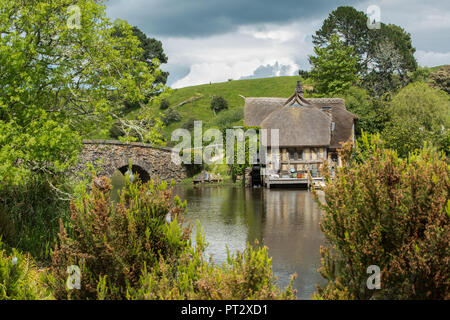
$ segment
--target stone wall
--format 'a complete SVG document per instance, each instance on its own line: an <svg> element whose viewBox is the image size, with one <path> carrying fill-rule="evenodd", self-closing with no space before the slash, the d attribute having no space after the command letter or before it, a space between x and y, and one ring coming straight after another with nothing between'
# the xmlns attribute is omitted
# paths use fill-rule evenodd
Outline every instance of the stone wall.
<svg viewBox="0 0 450 320"><path fill-rule="evenodd" d="M159 178L159 180L168 181L172 180L179 182L186 177L186 170L180 165L174 164L171 160L171 148L152 147L151 145L140 143L124 143L119 141L105 140L83 140L84 147L80 156L81 160L79 164L74 168L76 171L84 169L87 163L92 163L97 169L99 175L103 175L111 177L115 170L128 166L130 158L132 161L133 166L138 166L147 172L152 179ZM96 163L101 159L101 163Z"/></svg>

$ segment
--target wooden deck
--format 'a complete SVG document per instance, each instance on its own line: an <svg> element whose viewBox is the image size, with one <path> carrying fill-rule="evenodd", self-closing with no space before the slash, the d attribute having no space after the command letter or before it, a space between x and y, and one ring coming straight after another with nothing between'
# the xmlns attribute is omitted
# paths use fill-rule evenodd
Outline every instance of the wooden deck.
<svg viewBox="0 0 450 320"><path fill-rule="evenodd" d="M266 177L264 181L265 181L265 185L267 188L271 188L271 186L278 185L303 185L308 187L309 190L310 186L311 188L309 179L305 178L270 178ZM313 182L315 188L320 188L322 183L324 183L324 178L320 177L316 178L312 178Z"/></svg>

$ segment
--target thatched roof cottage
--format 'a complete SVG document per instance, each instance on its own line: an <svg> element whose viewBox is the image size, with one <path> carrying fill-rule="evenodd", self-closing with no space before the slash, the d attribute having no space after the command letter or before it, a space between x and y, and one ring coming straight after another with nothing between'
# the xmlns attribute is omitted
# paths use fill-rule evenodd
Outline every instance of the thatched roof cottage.
<svg viewBox="0 0 450 320"><path fill-rule="evenodd" d="M267 142L267 170L266 175L305 178L308 171L314 176L320 176L320 165L325 158L340 165L340 161L337 150L342 147L343 142L352 141L354 137L354 124L358 117L346 109L344 99L336 98L304 98L302 85L299 81L294 94L286 100L285 98L245 98L244 121L247 126L258 126L262 129L267 129L269 136L272 129L279 129L279 143L280 153L275 157L271 151L271 138Z"/></svg>

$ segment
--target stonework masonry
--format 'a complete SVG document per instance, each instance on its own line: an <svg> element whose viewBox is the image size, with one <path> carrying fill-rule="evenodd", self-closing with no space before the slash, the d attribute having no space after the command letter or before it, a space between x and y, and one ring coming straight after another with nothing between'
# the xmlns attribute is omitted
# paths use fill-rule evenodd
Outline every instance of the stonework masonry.
<svg viewBox="0 0 450 320"><path fill-rule="evenodd" d="M153 179L157 178L161 181L165 181L169 182L172 180L178 182L187 177L184 166L174 164L171 160L171 156L172 148L154 147L148 144L131 142L127 143L119 141L109 140L83 140L84 147L80 156L81 160L74 169L76 171L83 170L88 163L92 163L97 169L97 174L111 177L115 171L129 166L129 159L131 159L133 166L137 166L148 174Z"/></svg>

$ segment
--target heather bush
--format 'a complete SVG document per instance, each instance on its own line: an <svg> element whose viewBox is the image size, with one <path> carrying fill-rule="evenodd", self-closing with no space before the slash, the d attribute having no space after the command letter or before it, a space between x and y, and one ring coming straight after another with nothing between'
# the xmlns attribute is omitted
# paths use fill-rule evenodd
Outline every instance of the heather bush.
<svg viewBox="0 0 450 320"><path fill-rule="evenodd" d="M51 299L52 297L47 287L43 284L42 273L38 271L29 255L24 255L13 249L8 256L6 249L4 249L0 237L0 300L36 300Z"/></svg>
<svg viewBox="0 0 450 320"><path fill-rule="evenodd" d="M276 287L271 264L271 258L268 257L267 248L253 249L249 244L243 252L231 253L227 250L227 261L220 266L204 259L203 253L206 246L201 232L197 236L196 245L182 254L178 263L174 265L162 260L150 271L144 270L140 280L140 286L136 289L129 290L129 299L161 300L184 300L188 299L205 300L242 300L295 299L295 294L291 282L284 291Z"/></svg>
<svg viewBox="0 0 450 320"><path fill-rule="evenodd" d="M343 151L344 167L339 169L334 180L327 176L328 182L324 189L325 201L321 206L324 213L321 222L321 228L328 240L329 246L321 249L322 257L322 266L319 270L328 281L326 287L319 287L315 298L323 299L450 299L450 269L450 203L449 199L450 185L450 172L447 158L430 147L410 154L407 159L400 159L396 152L384 148L382 141L376 136L368 137L363 135L363 145L352 149L351 145L346 145ZM369 290L367 284L368 276L367 269L370 265L378 265L381 270L381 289Z"/></svg>
<svg viewBox="0 0 450 320"><path fill-rule="evenodd" d="M104 276L110 290L108 298L115 299L124 298L127 285L134 286L138 284L140 273L145 266L152 267L161 257L168 261L174 261L183 249L188 244L189 230L176 223L166 224L165 218L169 214L181 223L184 206L177 197L171 202L171 190L166 188L164 182L159 184L152 181L145 185L139 183L133 184L128 183L121 195L119 203L112 202L110 195L111 186L109 179L104 178L94 178L91 192L86 194L77 202L71 202L71 220L73 228L66 231L61 224L60 239L60 244L56 246L53 256L52 271L54 277L50 281L58 299L70 298L77 299L95 299L98 283ZM66 285L67 274L66 270L69 265L76 265L80 267L82 276L82 282L81 290L67 290Z"/></svg>
<svg viewBox="0 0 450 320"><path fill-rule="evenodd" d="M54 250L51 274L48 280L57 299L173 299L196 298L200 299L239 298L273 298L294 297L292 289L288 288L285 293L276 288L269 259L265 249L258 250L248 249L243 253L238 253L234 256L230 255L227 265L220 267L204 260L203 255L205 245L201 234L197 235L196 246L192 245L190 225L184 223L185 204L177 197L172 197L172 188L167 188L167 184L151 181L145 184L127 182L120 195L120 201L114 203L110 197L111 186L109 179L103 178L93 178L91 191L82 196L80 200L71 204L71 220L72 228L66 230L61 224L60 242ZM67 266L78 265L81 272L81 290L68 290L66 284L68 277Z"/></svg>

